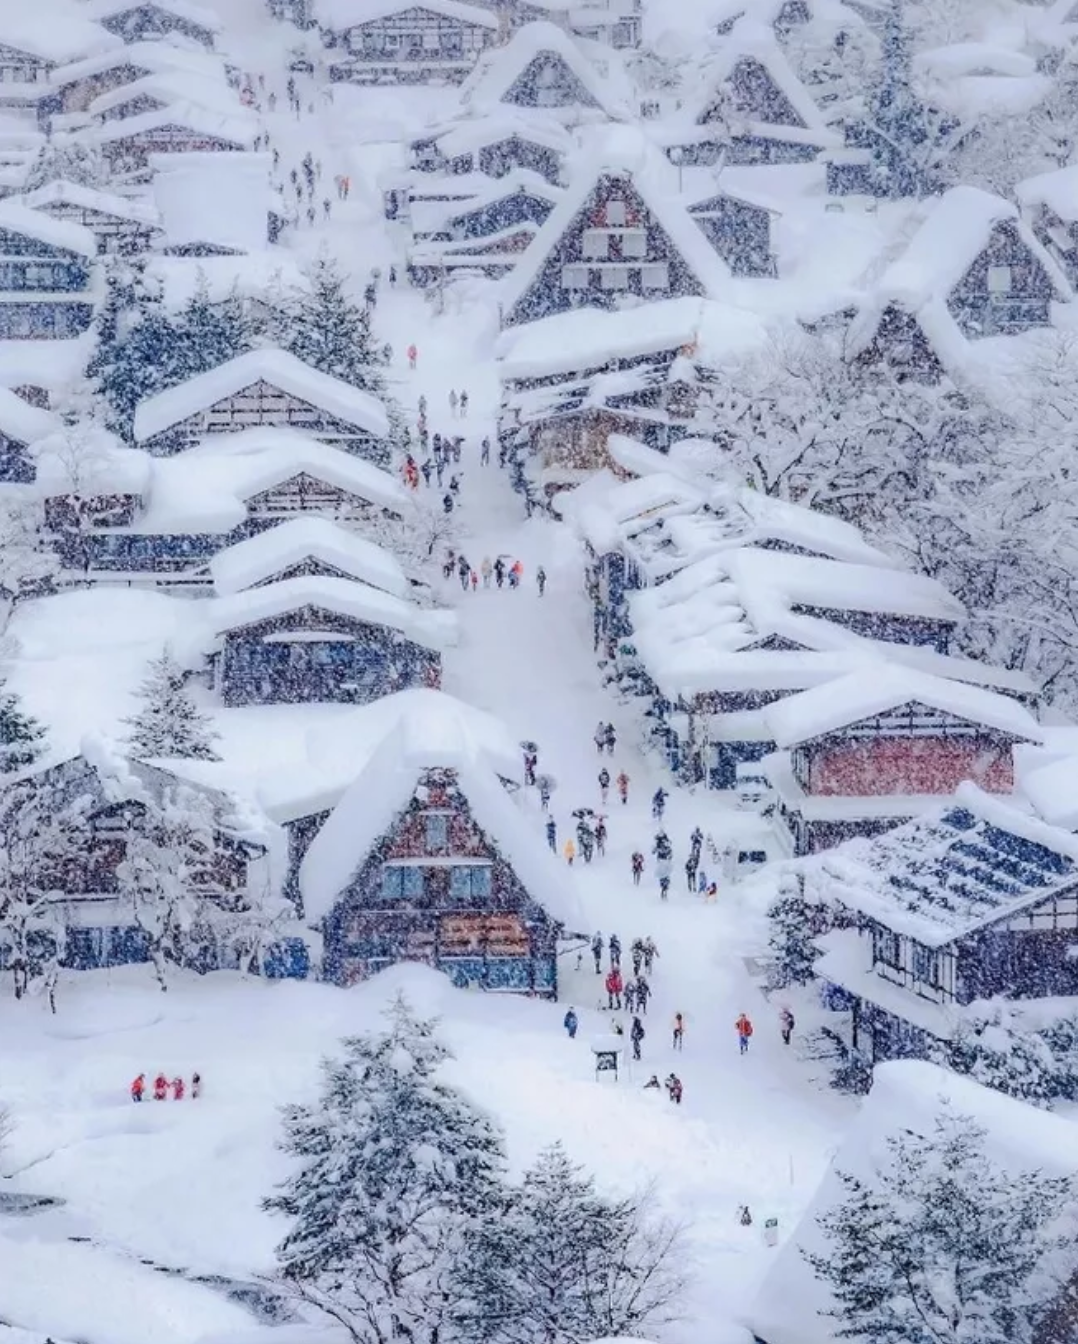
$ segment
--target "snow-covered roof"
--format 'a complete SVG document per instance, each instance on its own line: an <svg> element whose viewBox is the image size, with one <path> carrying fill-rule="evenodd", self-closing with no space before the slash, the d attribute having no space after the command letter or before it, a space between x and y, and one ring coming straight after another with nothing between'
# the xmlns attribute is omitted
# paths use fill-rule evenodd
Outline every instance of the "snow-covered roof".
<svg viewBox="0 0 1078 1344"><path fill-rule="evenodd" d="M309 292L310 282L295 253L282 247L270 246L248 253L206 257L150 256L146 262L146 277L159 284L163 305L173 313L183 308L200 289L204 289L210 303L220 303L232 297L283 307L289 298Z"/></svg>
<svg viewBox="0 0 1078 1344"><path fill-rule="evenodd" d="M265 620L313 607L367 623L395 630L408 639L433 650L440 650L455 642L457 621L454 612L424 609L357 580L318 575L310 575L278 581L214 599L206 621L210 629L219 636Z"/></svg>
<svg viewBox="0 0 1078 1344"><path fill-rule="evenodd" d="M350 577L400 598L410 596L410 585L396 557L384 548L322 516L293 517L217 553L209 563L216 593L223 597L245 590L308 559L318 560Z"/></svg>
<svg viewBox="0 0 1078 1344"><path fill-rule="evenodd" d="M766 708L765 715L777 746L787 749L906 705L922 705L1019 740L1037 742L1041 736L1039 725L1027 709L1015 699L978 686L963 684L906 667L869 666L826 684L794 694Z"/></svg>
<svg viewBox="0 0 1078 1344"><path fill-rule="evenodd" d="M571 184L511 273L500 284L499 298L507 314L525 297L563 237L584 212L602 177L608 176L624 180L627 190L638 197L645 211L665 233L706 296L718 299L729 288L730 272L705 235L672 192L667 177L668 164L662 167L652 155L644 155L635 170L618 163L619 153L607 154L575 161Z"/></svg>
<svg viewBox="0 0 1078 1344"><path fill-rule="evenodd" d="M72 381L80 376L93 349L94 335L88 331L81 336L71 339L37 340L33 339L0 341L0 386L15 388L25 386L40 387L55 391L70 385Z"/></svg>
<svg viewBox="0 0 1078 1344"><path fill-rule="evenodd" d="M516 168L499 178L489 178L480 173L477 191L470 190L458 197L440 189L439 185L417 186L413 188L410 201L410 216L414 237L447 230L461 217L495 202L504 200L520 193L555 204L562 198L562 189L552 185L538 174L525 169ZM490 236L477 239L460 238L460 242L486 243L490 241Z"/></svg>
<svg viewBox="0 0 1078 1344"><path fill-rule="evenodd" d="M540 109L524 111L507 104L485 110L477 117L462 118L430 128L413 140L413 144L435 141L444 157L451 159L485 146L515 137L562 154L567 154L573 147L573 141L568 130L552 117L545 115ZM437 187L455 190L463 179L455 174L450 180L438 180ZM413 186L416 191L425 190L424 176Z"/></svg>
<svg viewBox="0 0 1078 1344"><path fill-rule="evenodd" d="M833 1344L836 1321L826 1313L839 1309L826 1281L816 1275L803 1253L826 1254L827 1242L817 1220L841 1204L849 1195L837 1173L849 1173L877 1191L890 1157L885 1139L907 1132L932 1140L936 1122L946 1106L951 1115L969 1116L986 1131L985 1148L988 1159L1016 1178L1034 1171L1057 1177L1072 1177L1078 1127L1072 1119L1031 1106L945 1068L919 1060L902 1060L875 1066L871 1093L862 1100L824 1179L791 1235L778 1249L746 1318L755 1335L769 1344Z"/></svg>
<svg viewBox="0 0 1078 1344"><path fill-rule="evenodd" d="M32 238L51 247L62 249L87 258L97 257L97 243L94 234L87 228L72 221L56 219L40 211L29 208L20 201L13 199L0 201L0 229L6 230Z"/></svg>
<svg viewBox="0 0 1078 1344"><path fill-rule="evenodd" d="M57 431L61 425L55 413L32 406L8 388L0 386L0 435L20 444L29 445Z"/></svg>
<svg viewBox="0 0 1078 1344"><path fill-rule="evenodd" d="M229 435L217 435L174 457L154 459L149 506L139 520L139 530L148 533L227 533L247 520L249 499L303 474L394 513L402 512L407 502L404 485L389 473L349 452L287 428L261 427Z"/></svg>
<svg viewBox="0 0 1078 1344"><path fill-rule="evenodd" d="M465 718L452 705L428 698L407 707L317 834L300 867L300 884L308 923L321 925L373 847L413 798L423 772L435 768L455 770L457 784L476 823L514 871L530 897L573 933L587 927L563 867L543 842L531 819L513 803Z"/></svg>
<svg viewBox="0 0 1078 1344"><path fill-rule="evenodd" d="M47 5L27 3L5 4L0 12L0 44L49 62L69 62L88 54L122 47L121 41L94 22L84 6L61 0L55 0Z"/></svg>
<svg viewBox="0 0 1078 1344"><path fill-rule="evenodd" d="M32 209L43 210L52 205L69 205L126 220L153 226L157 224L157 214L152 205L145 201L108 192L63 179L58 179L49 182L20 197L23 204Z"/></svg>
<svg viewBox="0 0 1078 1344"><path fill-rule="evenodd" d="M969 782L960 785L953 798L943 807L874 838L852 839L802 864L811 890L931 947L941 946L1014 914L1056 892L1078 886L1078 836L1044 822Z"/></svg>
<svg viewBox="0 0 1078 1344"><path fill-rule="evenodd" d="M271 183L272 162L269 153L173 154L151 156L150 165L154 172L152 194L161 218L164 245L176 246L193 243L213 243L243 252L261 251L267 247L269 213L274 200Z"/></svg>
<svg viewBox="0 0 1078 1344"><path fill-rule="evenodd" d="M1078 164L1065 167L1033 176L1018 183L1015 188L1015 195L1019 202L1027 208L1044 205L1061 219L1069 223L1078 221Z"/></svg>
<svg viewBox="0 0 1078 1344"><path fill-rule="evenodd" d="M36 489L42 496L74 494L84 497L115 494L128 494L146 498L151 477L152 459L143 451L126 447L116 436L99 424L85 421L70 427L59 427L33 444L32 450L36 467Z"/></svg>
<svg viewBox="0 0 1078 1344"><path fill-rule="evenodd" d="M140 403L134 416L134 434L137 441L145 441L224 399L261 380L377 437L386 437L390 431L384 405L370 394L306 364L282 349L267 347L245 353Z"/></svg>
<svg viewBox="0 0 1078 1344"><path fill-rule="evenodd" d="M693 121L700 119L714 101L718 87L729 79L739 62L743 60L754 60L768 73L779 92L783 95L806 130L831 135L822 112L791 65L773 31L761 23L743 21L722 44L718 52L700 74L701 86L708 91L696 107ZM755 109L734 108L737 116L750 116L754 125L760 124ZM783 126L784 132L795 128Z"/></svg>
<svg viewBox="0 0 1078 1344"><path fill-rule="evenodd" d="M502 331L494 348L502 381L524 380L599 369L609 363L655 352L686 350L695 363L714 369L763 346L768 336L765 322L748 310L689 296L659 301L617 312L583 306Z"/></svg>
<svg viewBox="0 0 1078 1344"><path fill-rule="evenodd" d="M494 108L506 101L512 86L535 60L552 58L562 63L575 78L598 111L612 117L628 116L628 109L623 100L616 97L608 81L583 55L578 45L558 26L549 22L532 22L520 27L506 45L490 49L483 54L460 90L461 104L480 115L486 108ZM545 104L542 110L548 117L556 111L580 114L581 108L568 101L556 108Z"/></svg>
<svg viewBox="0 0 1078 1344"><path fill-rule="evenodd" d="M243 115L241 104L235 92L227 83L222 69L216 77L193 73L174 67L168 67L107 90L95 97L87 109L91 116L102 116L109 111L142 96L153 98L166 104L181 104L189 101L205 108L228 115L235 114Z"/></svg>
<svg viewBox="0 0 1078 1344"><path fill-rule="evenodd" d="M457 20L491 30L497 30L498 20L491 10L454 0L317 0L317 19L324 28L338 30L368 23L392 15L414 10L425 11L439 17Z"/></svg>
<svg viewBox="0 0 1078 1344"><path fill-rule="evenodd" d="M161 108L151 110L137 115L107 122L95 127L92 134L97 143L105 144L142 136L150 132L172 128L194 132L197 136L214 138L233 144L242 149L250 149L258 133L258 121L250 110L237 103L233 110L226 112L210 109L190 101L182 102L178 101Z"/></svg>
<svg viewBox="0 0 1078 1344"><path fill-rule="evenodd" d="M62 87L80 80L93 77L119 67L130 67L147 72L173 70L185 71L196 77L211 79L219 78L222 58L204 50L181 46L165 41L150 40L124 44L101 29L107 39L106 50L82 59L66 58L67 63L50 72L49 83L55 87Z"/></svg>
<svg viewBox="0 0 1078 1344"><path fill-rule="evenodd" d="M222 24L218 15L212 10L186 0L84 0L84 6L90 17L99 22L135 11L147 4L152 8L168 13L183 21L213 33L220 31Z"/></svg>

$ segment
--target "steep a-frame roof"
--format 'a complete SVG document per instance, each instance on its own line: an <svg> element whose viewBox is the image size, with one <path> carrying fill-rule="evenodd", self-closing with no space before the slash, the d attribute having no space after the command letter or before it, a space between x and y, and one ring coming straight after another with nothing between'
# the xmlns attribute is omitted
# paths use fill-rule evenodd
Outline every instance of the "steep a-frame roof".
<svg viewBox="0 0 1078 1344"><path fill-rule="evenodd" d="M773 33L764 26L743 21L727 39L704 73L705 94L697 106L694 119L699 124L704 124L720 96L720 92L741 62L753 62L762 73L760 93L774 92L787 106L794 119L764 115L766 109L734 100L730 105L733 112L753 122L819 131L828 130L823 116L805 85L798 77Z"/></svg>

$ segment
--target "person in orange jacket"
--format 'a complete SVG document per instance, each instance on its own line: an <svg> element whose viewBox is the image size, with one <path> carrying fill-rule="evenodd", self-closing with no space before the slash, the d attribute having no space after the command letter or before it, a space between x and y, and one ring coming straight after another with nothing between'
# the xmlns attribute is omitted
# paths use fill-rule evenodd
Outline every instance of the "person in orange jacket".
<svg viewBox="0 0 1078 1344"><path fill-rule="evenodd" d="M131 1085L131 1098L133 1102L142 1102L144 1097L145 1085L145 1074L140 1074L134 1080Z"/></svg>
<svg viewBox="0 0 1078 1344"><path fill-rule="evenodd" d="M167 1099L168 1089L169 1084L166 1076L160 1072L154 1080L153 1099L163 1101Z"/></svg>
<svg viewBox="0 0 1078 1344"><path fill-rule="evenodd" d="M753 1024L747 1015L743 1012L736 1021L735 1028L738 1034L740 1054L744 1054L748 1052L750 1039L753 1033Z"/></svg>
<svg viewBox="0 0 1078 1344"><path fill-rule="evenodd" d="M566 860L569 866L572 866L576 852L576 845L571 837L565 841L563 852Z"/></svg>

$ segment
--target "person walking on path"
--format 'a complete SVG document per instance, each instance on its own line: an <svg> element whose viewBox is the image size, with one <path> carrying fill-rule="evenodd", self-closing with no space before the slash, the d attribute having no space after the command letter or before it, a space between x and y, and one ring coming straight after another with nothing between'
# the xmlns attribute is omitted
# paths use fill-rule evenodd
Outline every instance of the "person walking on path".
<svg viewBox="0 0 1078 1344"><path fill-rule="evenodd" d="M684 1028L684 1020L682 1012L677 1012L674 1017L673 1024L673 1037L672 1048L681 1052L683 1046Z"/></svg>
<svg viewBox="0 0 1078 1344"><path fill-rule="evenodd" d="M604 744L609 755L613 756L616 745L616 731L612 723L608 723L606 727Z"/></svg>
<svg viewBox="0 0 1078 1344"><path fill-rule="evenodd" d="M642 975L636 978L636 997L639 1011L646 1015L648 1001L652 992L649 982Z"/></svg>
<svg viewBox="0 0 1078 1344"><path fill-rule="evenodd" d="M497 588L502 589L505 576L505 567L504 562L500 556L495 561L493 567Z"/></svg>
<svg viewBox="0 0 1078 1344"><path fill-rule="evenodd" d="M606 738L606 723L600 722L597 727L593 736L598 755L602 755L605 746Z"/></svg>
<svg viewBox="0 0 1078 1344"><path fill-rule="evenodd" d="M605 981L605 986L608 998L608 1008L621 1010L622 1004L621 998L623 986L623 982L619 968L615 965L610 970Z"/></svg>
<svg viewBox="0 0 1078 1344"><path fill-rule="evenodd" d="M632 854L631 861L632 878L634 886L639 886L644 867L645 862L643 854L637 851Z"/></svg>
<svg viewBox="0 0 1078 1344"><path fill-rule="evenodd" d="M491 446L489 437L485 436L482 441L481 445L480 464L489 466Z"/></svg>
<svg viewBox="0 0 1078 1344"><path fill-rule="evenodd" d="M167 1099L168 1085L168 1081L166 1077L163 1073L159 1073L154 1081L153 1098L156 1101L163 1101Z"/></svg>
<svg viewBox="0 0 1078 1344"><path fill-rule="evenodd" d="M739 1052L742 1056L748 1052L750 1040L753 1033L753 1026L751 1021L743 1011L735 1023L739 1044Z"/></svg>
<svg viewBox="0 0 1078 1344"><path fill-rule="evenodd" d="M639 938L634 939L631 945L631 954L634 978L640 976L644 953L644 947L643 940Z"/></svg>
<svg viewBox="0 0 1078 1344"><path fill-rule="evenodd" d="M617 777L616 783L619 796L623 805L627 804L630 780L625 771L621 771Z"/></svg>
<svg viewBox="0 0 1078 1344"><path fill-rule="evenodd" d="M184 1080L180 1075L172 1080L172 1087L174 1100L179 1101L184 1098L185 1090L185 1085Z"/></svg>
<svg viewBox="0 0 1078 1344"><path fill-rule="evenodd" d="M196 1072L192 1074L191 1085L191 1096L192 1100L201 1098L202 1082L200 1073Z"/></svg>
<svg viewBox="0 0 1078 1344"><path fill-rule="evenodd" d="M697 861L690 853L690 857L686 860L685 867L687 882L687 889L691 895L696 889Z"/></svg>
<svg viewBox="0 0 1078 1344"><path fill-rule="evenodd" d="M631 1013L635 1011L636 1001L636 985L634 980L630 979L625 983L623 991L623 997L626 1010Z"/></svg>
<svg viewBox="0 0 1078 1344"><path fill-rule="evenodd" d="M622 947L618 935L615 933L610 935L609 944L609 948L610 966L620 968Z"/></svg>
<svg viewBox="0 0 1078 1344"><path fill-rule="evenodd" d="M640 1021L639 1017L634 1017L630 1031L630 1039L632 1046L633 1058L636 1062L641 1060L641 1045L646 1033Z"/></svg>
<svg viewBox="0 0 1078 1344"><path fill-rule="evenodd" d="M594 828L594 837L596 849L600 856L605 857L605 845L607 837L607 832L605 823L602 817L599 817Z"/></svg>
<svg viewBox="0 0 1078 1344"><path fill-rule="evenodd" d="M653 971L653 965L654 961L659 955L657 947L652 937L649 935L644 942L644 966L645 974L650 977Z"/></svg>
<svg viewBox="0 0 1078 1344"><path fill-rule="evenodd" d="M469 400L468 394L466 390L462 390L459 397L459 412L462 419L467 417L468 404Z"/></svg>
<svg viewBox="0 0 1078 1344"><path fill-rule="evenodd" d="M668 795L666 791L660 787L653 796L652 803L652 814L654 819L660 821L662 820Z"/></svg>
<svg viewBox="0 0 1078 1344"><path fill-rule="evenodd" d="M145 1074L144 1073L137 1076L132 1082L130 1092L132 1101L140 1104L143 1100L146 1082Z"/></svg>
<svg viewBox="0 0 1078 1344"><path fill-rule="evenodd" d="M578 1018L573 1007L570 1006L563 1020L563 1025L570 1039L575 1039L578 1027Z"/></svg>
<svg viewBox="0 0 1078 1344"><path fill-rule="evenodd" d="M544 812L548 809L551 798L551 790L549 778L545 776L539 780L538 785L541 807Z"/></svg>
<svg viewBox="0 0 1078 1344"><path fill-rule="evenodd" d="M546 836L549 847L555 854L557 851L557 832L556 823L553 818L548 818L546 825Z"/></svg>
<svg viewBox="0 0 1078 1344"><path fill-rule="evenodd" d="M415 372L417 366L418 350L414 343L408 346L406 352L410 369Z"/></svg>
<svg viewBox="0 0 1078 1344"><path fill-rule="evenodd" d="M608 770L604 767L600 771L598 775L598 780L601 796L602 805L606 807L610 781L610 775Z"/></svg>
<svg viewBox="0 0 1078 1344"><path fill-rule="evenodd" d="M659 883L660 897L663 902L668 899L670 884L670 876L668 871L663 871L659 877Z"/></svg>
<svg viewBox="0 0 1078 1344"><path fill-rule="evenodd" d="M675 1104L680 1105L682 1101L683 1091L683 1084L676 1074L671 1073L666 1081L666 1086L669 1098Z"/></svg>
<svg viewBox="0 0 1078 1344"><path fill-rule="evenodd" d="M449 390L448 399L451 415L453 418L457 418L458 400L457 394L455 390Z"/></svg>
<svg viewBox="0 0 1078 1344"><path fill-rule="evenodd" d="M780 1012L779 1016L780 1024L780 1032L784 1045L788 1046L790 1044L792 1035L795 1025L795 1020L794 1015L788 1006L784 1006Z"/></svg>
<svg viewBox="0 0 1078 1344"><path fill-rule="evenodd" d="M576 847L572 838L570 836L566 841L563 850L564 856L569 866L573 865L574 860L576 853Z"/></svg>
<svg viewBox="0 0 1078 1344"><path fill-rule="evenodd" d="M523 576L523 566L520 560L516 559L511 567L509 572L510 582L510 586L515 589L519 587Z"/></svg>
<svg viewBox="0 0 1078 1344"><path fill-rule="evenodd" d="M470 565L465 557L462 554L458 559L458 572L461 584L462 590L466 590L470 571Z"/></svg>
<svg viewBox="0 0 1078 1344"><path fill-rule="evenodd" d="M601 962L604 945L602 934L597 931L591 943L591 949L595 965L595 974L601 974Z"/></svg>
<svg viewBox="0 0 1078 1344"><path fill-rule="evenodd" d="M484 588L489 589L493 570L492 563L488 555L481 561L481 572Z"/></svg>
<svg viewBox="0 0 1078 1344"><path fill-rule="evenodd" d="M540 597L544 595L547 577L544 569L540 565L536 572L536 580Z"/></svg>

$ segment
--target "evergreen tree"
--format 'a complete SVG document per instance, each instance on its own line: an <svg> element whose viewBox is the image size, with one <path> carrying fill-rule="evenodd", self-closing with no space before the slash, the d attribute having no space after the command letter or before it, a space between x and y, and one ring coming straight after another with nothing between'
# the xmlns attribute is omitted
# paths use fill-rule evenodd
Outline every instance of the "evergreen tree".
<svg viewBox="0 0 1078 1344"><path fill-rule="evenodd" d="M211 303L205 275L200 271L195 291L175 320L176 346L174 366L169 378L178 382L218 366L251 349L253 333L244 311L242 303L234 289L222 303Z"/></svg>
<svg viewBox="0 0 1078 1344"><path fill-rule="evenodd" d="M7 774L23 769L36 761L44 749L45 731L38 721L23 711L18 696L6 689L6 680L0 675L0 774Z"/></svg>
<svg viewBox="0 0 1078 1344"><path fill-rule="evenodd" d="M778 895L767 911L770 930L769 948L773 961L772 987L779 988L794 984L806 984L812 977L813 965L819 954L812 939L827 929L827 910L806 900L801 881L795 876L782 878Z"/></svg>
<svg viewBox="0 0 1078 1344"><path fill-rule="evenodd" d="M1016 1173L996 1166L985 1151L985 1131L971 1119L943 1108L929 1137L906 1130L888 1137L886 1162L867 1180L838 1171L846 1197L816 1218L827 1249L801 1253L834 1296L835 1338L909 1344L1035 1344L1039 1324L1078 1263L1072 1234L1059 1226L1059 1215L1078 1199L1078 1177L1050 1178L1039 1172Z"/></svg>
<svg viewBox="0 0 1078 1344"><path fill-rule="evenodd" d="M102 189L108 186L109 172L98 149L78 138L54 137L43 146L31 166L23 190L31 191L60 179L89 188Z"/></svg>
<svg viewBox="0 0 1078 1344"><path fill-rule="evenodd" d="M277 1250L281 1277L300 1297L338 1321L361 1344L436 1344L446 1325L453 1299L452 1271L465 1233L499 1204L504 1157L501 1137L491 1121L436 1074L450 1053L435 1034L435 1022L419 1019L401 997L387 1010L387 1030L343 1041L343 1057L324 1061L322 1095L316 1104L285 1107L283 1149L302 1163L264 1207L292 1219L292 1227Z"/></svg>
<svg viewBox="0 0 1078 1344"><path fill-rule="evenodd" d="M457 1326L464 1338L488 1344L574 1344L593 1339L642 1334L650 1327L671 1320L687 1285L678 1270L681 1258L679 1229L646 1219L643 1200L635 1195L609 1200L596 1193L594 1181L573 1165L559 1144L541 1153L499 1215L488 1219L470 1241L458 1275Z"/></svg>
<svg viewBox="0 0 1078 1344"><path fill-rule="evenodd" d="M172 650L167 645L161 655L150 661L146 676L138 689L142 704L137 714L122 721L131 729L127 742L132 755L138 758L171 757L206 760L220 760L212 745L219 738L209 717L197 707L185 683L185 675Z"/></svg>

